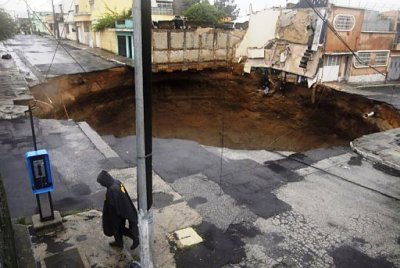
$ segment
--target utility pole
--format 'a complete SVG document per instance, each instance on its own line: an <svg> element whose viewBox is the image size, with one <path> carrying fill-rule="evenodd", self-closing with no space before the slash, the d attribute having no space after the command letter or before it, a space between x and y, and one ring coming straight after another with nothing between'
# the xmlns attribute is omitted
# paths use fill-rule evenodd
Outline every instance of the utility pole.
<svg viewBox="0 0 400 268"><path fill-rule="evenodd" d="M27 12L29 23L30 30L30 34L34 33L33 32L32 22L29 9L28 4L29 3L25 2L26 4ZM15 15L15 10L14 13Z"/></svg>
<svg viewBox="0 0 400 268"><path fill-rule="evenodd" d="M58 39L60 38L58 28L58 24L56 18L55 9L53 0L51 0L52 5L53 17L53 32L54 36Z"/></svg>
<svg viewBox="0 0 400 268"><path fill-rule="evenodd" d="M139 209L140 256L141 266L147 268L153 268L152 251L153 215L151 210L152 202L152 146L151 83L151 73L152 69L151 62L151 1L147 0L133 0L133 7L132 5L134 24L134 46L135 80L136 121L137 164L137 174Z"/></svg>

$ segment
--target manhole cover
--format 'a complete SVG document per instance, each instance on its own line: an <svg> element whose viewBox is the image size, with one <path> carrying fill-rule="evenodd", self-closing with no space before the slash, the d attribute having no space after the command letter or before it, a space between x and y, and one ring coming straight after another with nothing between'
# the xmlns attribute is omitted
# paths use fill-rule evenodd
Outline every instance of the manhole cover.
<svg viewBox="0 0 400 268"><path fill-rule="evenodd" d="M83 268L85 267L78 250L77 248L73 248L65 251L45 258L44 260L47 268Z"/></svg>

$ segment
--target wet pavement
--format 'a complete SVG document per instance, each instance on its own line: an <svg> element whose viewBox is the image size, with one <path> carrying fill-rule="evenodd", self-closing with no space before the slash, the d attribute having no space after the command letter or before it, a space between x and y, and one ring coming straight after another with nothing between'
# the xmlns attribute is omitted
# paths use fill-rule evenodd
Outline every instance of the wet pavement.
<svg viewBox="0 0 400 268"><path fill-rule="evenodd" d="M333 267L365 267L364 263L374 263L383 267L400 266L400 251L398 244L400 229L400 193L398 185L399 175L387 172L364 160L348 148L320 149L302 153L234 150L225 150L221 168L221 148L206 147L192 141L154 139L153 169L166 181L203 217L203 223L195 228L205 239L205 243L185 251L178 251L175 256L177 267ZM103 137L119 155L131 164L135 163L129 160L134 153L135 141L134 137L117 138L110 136Z"/></svg>
<svg viewBox="0 0 400 268"><path fill-rule="evenodd" d="M400 267L400 204L399 173L364 160L348 148L338 147L309 151L304 153L233 150L204 146L192 141L173 139L154 139L153 168L159 178L155 193L155 209L160 212L155 218L161 251L166 255L160 266L199 267ZM128 190L135 200L134 170L125 168L135 166L135 137L116 138L112 136L103 137L116 154L106 146L90 127L71 121L43 120L35 119L39 148L48 149L52 161L55 190L53 197L55 209L64 212L75 212L90 209L101 209L105 191L96 183L96 176L101 169L112 170L113 174L125 182ZM0 169L7 194L11 216L15 218L37 213L36 202L30 190L23 155L32 148L29 120L24 118L10 120L0 120ZM119 253L109 250L103 236L99 236L100 214L94 210L66 217L67 231L47 241L34 241L37 260L42 260L46 254L70 248L75 244L84 246L93 266L97 262L99 247L110 256L126 259L125 251ZM18 36L6 44L13 48L18 58L18 51L25 50L23 58L16 61L22 68L35 69L31 75L35 75L38 82L48 69L56 43L46 38L31 36ZM205 242L184 251L171 247L164 236L182 226L193 225ZM83 71L62 49L57 53L50 76ZM101 59L70 47L70 53L77 56L87 71L114 65Z"/></svg>
<svg viewBox="0 0 400 268"><path fill-rule="evenodd" d="M16 60L18 58L16 54L9 50L0 42L0 119L9 119L24 116L25 112L29 108L25 104L29 101L33 99L23 75L17 67ZM6 54L10 54L12 58L10 59L2 59L1 56Z"/></svg>
<svg viewBox="0 0 400 268"><path fill-rule="evenodd" d="M7 48L14 51L21 59L22 63L20 64L22 69L29 69L32 73L36 75L39 82L43 82L46 77L52 77L67 74L90 72L108 69L122 65L106 60L99 57L68 45L58 45L56 41L50 37L45 37L34 35L17 35L17 36L4 42Z"/></svg>
<svg viewBox="0 0 400 268"><path fill-rule="evenodd" d="M50 156L55 189L53 196L53 202L55 209L63 212L91 208L102 208L103 195L101 186L96 182L96 178L101 169L121 168L115 165L114 159L105 157L94 145L82 130L78 124L72 121L40 120L35 120L38 149L47 149ZM28 117L11 120L0 120L0 171L9 201L10 214L12 218L32 215L37 213L36 200L30 190L24 156L26 152L33 150L30 125Z"/></svg>
<svg viewBox="0 0 400 268"><path fill-rule="evenodd" d="M364 160L348 148L341 147L315 150L303 153L233 150L225 149L221 160L221 149L201 145L195 142L175 139L154 139L153 168L164 185L172 188L168 191L155 191L155 210L167 213L167 218L157 218L165 229L161 229L161 241L165 241L165 234L184 224L196 222L195 230L205 239L204 243L186 250L171 249L167 241L162 250L172 255L177 267L271 267L275 265L298 267L329 267L333 265L355 263L354 267L363 267L364 263L372 261L378 265L400 266L400 250L398 245L400 229L400 207L398 182L400 174L388 172ZM121 161L128 166L134 166L135 137L117 138L108 135L104 139L120 157L120 161L115 161L115 154L108 149L99 149L94 145L100 142L87 138L90 134L73 121L35 120L39 139L39 147L48 149L52 160L55 183L54 207L62 212L101 208L105 192L96 182L95 178L100 169L113 169L117 178L133 177L135 172L121 170ZM1 120L1 150L0 169L8 196L12 217L29 216L36 212L35 200L30 192L23 155L32 146L28 119ZM179 219L178 215L187 215L189 206L202 217L201 223L191 216ZM126 180L127 188L134 199L136 190L134 180ZM171 263L167 256L166 263Z"/></svg>

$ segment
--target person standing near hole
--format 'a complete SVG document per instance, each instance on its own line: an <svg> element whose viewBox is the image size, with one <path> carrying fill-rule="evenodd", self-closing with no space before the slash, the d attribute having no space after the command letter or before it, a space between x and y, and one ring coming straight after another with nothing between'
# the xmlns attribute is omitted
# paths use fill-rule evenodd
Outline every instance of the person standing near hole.
<svg viewBox="0 0 400 268"><path fill-rule="evenodd" d="M139 244L139 239L138 220L137 211L125 187L120 181L113 178L108 172L103 170L100 173L97 178L98 183L107 188L106 197L104 202L102 219L103 231L106 236L114 236L115 241L108 244L113 247L123 248L123 236L129 236L133 241L131 249L135 249ZM126 219L129 223L129 228L126 228Z"/></svg>

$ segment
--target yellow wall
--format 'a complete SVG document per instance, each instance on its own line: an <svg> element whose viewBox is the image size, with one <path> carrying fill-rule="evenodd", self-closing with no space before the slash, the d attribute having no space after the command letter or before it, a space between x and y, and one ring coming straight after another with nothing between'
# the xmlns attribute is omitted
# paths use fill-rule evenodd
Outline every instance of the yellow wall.
<svg viewBox="0 0 400 268"><path fill-rule="evenodd" d="M75 6L78 5L79 5L79 13L90 13L91 11L90 5L88 0L74 0L74 4L73 8L75 11Z"/></svg>
<svg viewBox="0 0 400 268"><path fill-rule="evenodd" d="M70 40L76 41L77 40L76 36L76 32L72 32L71 28L68 24L68 27L70 27L70 31L69 34L66 34L66 38Z"/></svg>
<svg viewBox="0 0 400 268"><path fill-rule="evenodd" d="M109 29L106 29L100 32L100 48L101 48L108 51L118 54L117 40L115 31L113 31Z"/></svg>
<svg viewBox="0 0 400 268"><path fill-rule="evenodd" d="M120 12L125 9L127 10L131 8L132 6L132 0L114 0L110 1L104 0L97 0L96 2L95 0L95 4L94 8L92 12L92 21L102 17L103 14L109 12L109 8L110 9L114 11Z"/></svg>

